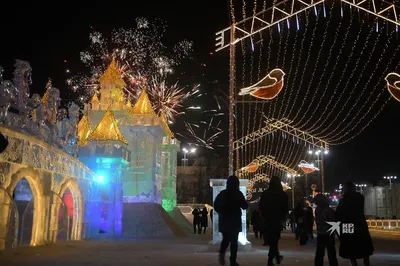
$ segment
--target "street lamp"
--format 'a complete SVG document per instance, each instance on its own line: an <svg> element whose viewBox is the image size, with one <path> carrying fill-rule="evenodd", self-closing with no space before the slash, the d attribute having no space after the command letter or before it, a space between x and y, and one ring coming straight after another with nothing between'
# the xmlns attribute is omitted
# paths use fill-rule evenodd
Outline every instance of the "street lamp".
<svg viewBox="0 0 400 266"><path fill-rule="evenodd" d="M367 185L365 184L356 184L356 188L357 186L359 188L361 193L363 192L363 187L367 187Z"/></svg>
<svg viewBox="0 0 400 266"><path fill-rule="evenodd" d="M295 206L295 190L294 192L295 186L295 177L296 177L300 176L298 174L296 175L287 174L287 177L290 178L291 178L292 194L292 208L296 207Z"/></svg>
<svg viewBox="0 0 400 266"><path fill-rule="evenodd" d="M329 152L329 150L323 150L323 151L319 149L315 151L311 150L308 151L309 154L314 154L317 156L317 160L318 166L320 172L321 186L321 192L324 193L325 191L324 173L324 159L323 161L324 156L322 155L327 155Z"/></svg>
<svg viewBox="0 0 400 266"><path fill-rule="evenodd" d="M384 180L385 179L389 180L389 186L390 190L392 186L392 178L394 180L398 178L395 176L384 176Z"/></svg>
<svg viewBox="0 0 400 266"><path fill-rule="evenodd" d="M390 191L391 191L392 185L392 180L398 179L397 178L397 176L384 176L384 180L385 179L389 180L389 187ZM391 210L391 214L392 216L394 212L393 209L393 196L391 192L390 192L389 191L390 199ZM396 193L396 190L394 190L394 193ZM387 211L388 213L388 208ZM394 196L396 196L395 194ZM389 217L389 214L388 215Z"/></svg>
<svg viewBox="0 0 400 266"><path fill-rule="evenodd" d="M196 152L196 148L192 148L189 150L185 148L182 149L182 150L184 154L184 158L182 159L183 163L183 166L186 167L187 165L188 158L187 160L186 156L187 158L187 154L195 153Z"/></svg>

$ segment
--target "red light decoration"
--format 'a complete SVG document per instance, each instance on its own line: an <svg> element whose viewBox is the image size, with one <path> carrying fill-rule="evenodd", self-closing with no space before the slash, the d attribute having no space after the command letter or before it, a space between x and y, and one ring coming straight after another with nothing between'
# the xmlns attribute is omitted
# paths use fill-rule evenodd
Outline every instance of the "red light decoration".
<svg viewBox="0 0 400 266"><path fill-rule="evenodd" d="M255 84L249 87L243 88L238 94L242 96L246 95L250 95L257 98L265 100L270 100L274 98L279 94L282 89L284 85L284 79L285 73L280 69L273 69L268 75L261 80Z"/></svg>
<svg viewBox="0 0 400 266"><path fill-rule="evenodd" d="M315 171L319 171L319 169L315 167L311 164L307 163L306 161L302 160L299 165L300 169L306 174L309 174Z"/></svg>
<svg viewBox="0 0 400 266"><path fill-rule="evenodd" d="M388 74L385 79L387 83L387 88L389 92L392 96L394 98L398 101L400 102L400 75L396 73L393 72Z"/></svg>
<svg viewBox="0 0 400 266"><path fill-rule="evenodd" d="M245 170L249 173L253 173L257 171L259 167L259 161L257 160L253 160L249 165L245 167Z"/></svg>

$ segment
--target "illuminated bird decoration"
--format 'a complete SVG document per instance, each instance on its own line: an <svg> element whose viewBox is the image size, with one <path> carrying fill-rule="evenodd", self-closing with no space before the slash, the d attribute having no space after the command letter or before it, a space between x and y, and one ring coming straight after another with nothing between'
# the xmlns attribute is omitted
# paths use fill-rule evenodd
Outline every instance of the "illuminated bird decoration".
<svg viewBox="0 0 400 266"><path fill-rule="evenodd" d="M259 167L259 162L256 158L255 160L253 160L250 164L246 166L241 169L243 171L247 171L249 173L253 173L257 171Z"/></svg>
<svg viewBox="0 0 400 266"><path fill-rule="evenodd" d="M396 100L400 102L400 75L396 73L389 73L386 77L385 79L387 83L387 88L390 93Z"/></svg>
<svg viewBox="0 0 400 266"><path fill-rule="evenodd" d="M264 100L270 100L274 98L279 94L282 89L284 85L284 79L285 73L280 69L273 69L268 75L255 84L249 87L241 89L239 93L240 96L248 95L249 94L254 97Z"/></svg>
<svg viewBox="0 0 400 266"><path fill-rule="evenodd" d="M319 169L313 166L315 165L311 164L310 164L303 160L301 162L300 160L299 166L302 171L306 174L309 174L315 171L319 171Z"/></svg>
<svg viewBox="0 0 400 266"><path fill-rule="evenodd" d="M254 188L254 182L249 182L248 185L247 189L251 190L252 189Z"/></svg>

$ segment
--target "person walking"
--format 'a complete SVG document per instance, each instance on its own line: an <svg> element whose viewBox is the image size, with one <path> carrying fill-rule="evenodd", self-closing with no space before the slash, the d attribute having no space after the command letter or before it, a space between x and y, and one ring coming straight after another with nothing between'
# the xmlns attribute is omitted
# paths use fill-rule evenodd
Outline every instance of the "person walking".
<svg viewBox="0 0 400 266"><path fill-rule="evenodd" d="M306 229L309 237L312 239L314 238L313 235L314 217L313 209L308 202L305 213L306 223Z"/></svg>
<svg viewBox="0 0 400 266"><path fill-rule="evenodd" d="M227 181L226 189L220 192L217 196L214 202L214 209L218 214L219 218L218 225L223 238L221 244L219 254L219 261L220 265L225 265L225 254L228 247L230 244L230 266L238 266L237 260L238 242L238 236L242 229L242 210L246 210L248 207L245 197L239 188L239 179L235 176L230 176Z"/></svg>
<svg viewBox="0 0 400 266"><path fill-rule="evenodd" d="M283 225L286 221L288 212L288 207L289 203L287 194L283 190L281 183L280 178L274 175L270 180L268 189L264 191L260 199L259 208L264 219L265 231L267 242L269 245L268 266L274 266L273 260L276 259L277 264L280 264L283 258L279 252L278 243L280 238Z"/></svg>
<svg viewBox="0 0 400 266"><path fill-rule="evenodd" d="M193 227L194 233L195 235L198 231L199 224L200 220L200 214L198 208L196 208L192 211L193 219Z"/></svg>
<svg viewBox="0 0 400 266"><path fill-rule="evenodd" d="M363 259L364 265L369 266L370 262L369 257L373 254L374 249L365 216L364 211L364 196L358 192L356 192L356 185L352 182L348 182L344 184L343 189L344 194L336 209L336 219L341 222L342 231L339 238L340 239L339 256L346 259L349 259L352 266L357 266L357 259Z"/></svg>
<svg viewBox="0 0 400 266"><path fill-rule="evenodd" d="M296 240L299 240L301 246L306 244L308 240L308 236L305 224L306 218L306 213L305 208L306 210L304 199L303 201L302 199L298 201L296 206L295 209L296 229Z"/></svg>
<svg viewBox="0 0 400 266"><path fill-rule="evenodd" d="M322 194L318 194L315 198L315 202L317 206L315 213L315 218L317 229L317 245L315 257L315 266L323 266L323 264L325 253L325 249L327 249L329 264L331 266L338 266L338 262L336 254L335 243L335 235L329 232L330 226L327 222L335 222L335 213L333 209L329 207L329 202L327 198Z"/></svg>
<svg viewBox="0 0 400 266"><path fill-rule="evenodd" d="M201 227L200 232L201 234L201 230L203 230L203 234L207 233L206 232L206 230L208 226L208 212L206 207L205 206L201 212L200 225Z"/></svg>
<svg viewBox="0 0 400 266"><path fill-rule="evenodd" d="M252 212L251 221L251 225L253 226L253 230L255 234L255 237L257 240L259 235L261 239L262 237L263 239L263 233L262 228L263 224L260 212L258 208Z"/></svg>
<svg viewBox="0 0 400 266"><path fill-rule="evenodd" d="M289 216L289 221L292 233L295 234L296 232L296 228L295 215L295 211L294 211L295 209L293 208L290 213Z"/></svg>

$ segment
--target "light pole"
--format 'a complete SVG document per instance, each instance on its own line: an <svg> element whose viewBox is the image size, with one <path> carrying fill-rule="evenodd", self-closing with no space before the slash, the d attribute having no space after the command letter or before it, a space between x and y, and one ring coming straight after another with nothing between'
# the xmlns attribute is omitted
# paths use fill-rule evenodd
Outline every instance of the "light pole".
<svg viewBox="0 0 400 266"><path fill-rule="evenodd" d="M393 217L393 200L391 188L392 188L392 178L393 180L397 179L397 176L384 176L384 180L385 179L389 180L389 190L391 210L391 214ZM396 190L393 191L396 192ZM390 218L389 216L388 218Z"/></svg>
<svg viewBox="0 0 400 266"><path fill-rule="evenodd" d="M196 148L192 148L189 150L185 148L182 149L182 150L184 154L184 158L182 160L184 168L188 165L187 164L188 159L187 158L187 154L195 153L196 152Z"/></svg>
<svg viewBox="0 0 400 266"><path fill-rule="evenodd" d="M398 178L395 176L384 176L384 180L385 179L389 180L389 189L391 189L392 185L392 178L394 180Z"/></svg>
<svg viewBox="0 0 400 266"><path fill-rule="evenodd" d="M293 175L287 174L287 177L290 178L291 178L292 195L292 207L294 210L295 204L295 198L294 200L295 194L294 190L295 188L295 179L296 175Z"/></svg>
<svg viewBox="0 0 400 266"><path fill-rule="evenodd" d="M317 160L318 166L320 172L321 188L321 192L324 193L325 193L325 188L324 171L324 156L322 155L326 155L330 152L328 150L324 150L324 151L319 150L313 151L314 150L309 150L308 153L310 154L314 154L317 156Z"/></svg>
<svg viewBox="0 0 400 266"><path fill-rule="evenodd" d="M336 191L339 195L339 198L341 198L342 194L343 187L342 184L339 184L339 185L338 189L335 189L335 193Z"/></svg>
<svg viewBox="0 0 400 266"><path fill-rule="evenodd" d="M365 184L356 184L356 187L358 187L360 191L361 195L363 191L363 187L367 187L367 185Z"/></svg>

